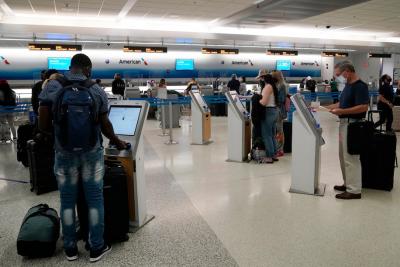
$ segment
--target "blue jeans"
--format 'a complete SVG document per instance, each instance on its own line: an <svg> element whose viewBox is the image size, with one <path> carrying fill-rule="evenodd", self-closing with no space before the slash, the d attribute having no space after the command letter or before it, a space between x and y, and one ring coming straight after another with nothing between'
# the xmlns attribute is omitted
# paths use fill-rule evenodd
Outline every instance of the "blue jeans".
<svg viewBox="0 0 400 267"><path fill-rule="evenodd" d="M104 212L103 189L104 163L104 157L103 148L99 148L89 152L78 154L60 152L56 152L54 169L57 180L60 193L61 203L61 210L60 212L62 224L62 229L64 240L64 249L68 249L76 247L76 235L75 208L77 200L79 177L82 177L83 188L89 211L89 240L91 249L98 250L102 248L104 244Z"/></svg>
<svg viewBox="0 0 400 267"><path fill-rule="evenodd" d="M266 150L266 156L269 157L275 157L277 152L277 144L275 136L277 131L278 109L276 108L266 108L265 118L263 119L261 127L263 139Z"/></svg>

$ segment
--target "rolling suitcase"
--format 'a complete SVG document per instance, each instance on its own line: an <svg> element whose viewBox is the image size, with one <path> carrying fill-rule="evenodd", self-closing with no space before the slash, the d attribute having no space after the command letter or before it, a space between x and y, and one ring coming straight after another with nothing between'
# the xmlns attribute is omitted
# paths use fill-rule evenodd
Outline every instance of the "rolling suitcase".
<svg viewBox="0 0 400 267"><path fill-rule="evenodd" d="M393 187L394 173L394 169L397 164L396 150L397 140L395 133L388 133L380 130L374 132L371 138L369 146L361 153L360 158L362 169L362 184L363 188L367 188L380 190L391 191ZM369 112L369 120L372 120L372 112Z"/></svg>
<svg viewBox="0 0 400 267"><path fill-rule="evenodd" d="M29 166L30 177L31 187L31 191L34 192L38 195L49 192L54 191L58 189L56 178L54 172L54 153L53 144L49 142L31 140L27 142L27 147Z"/></svg>
<svg viewBox="0 0 400 267"><path fill-rule="evenodd" d="M127 180L127 175L126 175L123 167L117 164L106 162L103 187L104 205L104 239L106 243L124 242L130 239L127 234L129 231L129 216L128 203ZM82 184L80 181L79 185L77 205L77 209L80 229L79 228L79 233L82 239L86 242L88 238L89 227L88 216L88 208L86 202Z"/></svg>
<svg viewBox="0 0 400 267"><path fill-rule="evenodd" d="M19 126L17 133L18 138L17 143L17 161L21 162L25 167L28 167L29 165L27 149L27 142L32 139L33 139L34 135L35 126L31 124L27 124Z"/></svg>
<svg viewBox="0 0 400 267"><path fill-rule="evenodd" d="M292 151L292 123L288 121L284 121L283 123L284 139L284 153L291 153Z"/></svg>

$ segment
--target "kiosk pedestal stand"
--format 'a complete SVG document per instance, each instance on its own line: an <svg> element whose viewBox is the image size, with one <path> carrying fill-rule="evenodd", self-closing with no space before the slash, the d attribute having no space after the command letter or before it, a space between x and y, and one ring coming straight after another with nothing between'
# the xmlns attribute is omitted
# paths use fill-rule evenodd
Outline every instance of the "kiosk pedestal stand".
<svg viewBox="0 0 400 267"><path fill-rule="evenodd" d="M211 138L211 116L210 111L206 103L200 93L196 92L190 91L191 100L192 120L192 145L206 145L212 143Z"/></svg>
<svg viewBox="0 0 400 267"><path fill-rule="evenodd" d="M236 162L241 162L248 161L248 156L250 152L251 148L251 119L249 114L244 106L241 102L236 92L235 91L232 91L225 93L229 103L228 106L228 157L227 161Z"/></svg>
<svg viewBox="0 0 400 267"><path fill-rule="evenodd" d="M127 177L128 202L130 226L130 231L134 232L139 228L151 221L154 217L147 214L146 197L146 186L144 168L144 156L142 130L148 113L149 105L147 101L132 101L127 100L123 101L110 101L110 107L109 118L113 125L115 132L119 138L131 144L131 149L119 151L115 148L110 146L105 149L105 160L119 163L125 170Z"/></svg>
<svg viewBox="0 0 400 267"><path fill-rule="evenodd" d="M319 124L309 110L303 98L299 93L290 98L296 107L296 110L293 115L292 163L292 182L290 190L291 193L297 193L324 196L326 184L319 184L320 168L321 162L320 158L321 152L321 146L325 144L325 143L322 137L322 130L319 126Z"/></svg>

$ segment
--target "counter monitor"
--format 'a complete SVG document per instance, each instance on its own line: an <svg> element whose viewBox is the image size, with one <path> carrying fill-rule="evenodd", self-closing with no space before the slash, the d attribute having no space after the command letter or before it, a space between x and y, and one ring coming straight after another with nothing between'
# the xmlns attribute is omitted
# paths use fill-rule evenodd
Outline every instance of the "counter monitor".
<svg viewBox="0 0 400 267"><path fill-rule="evenodd" d="M119 135L134 136L136 132L141 110L141 106L110 106L109 113L109 118L113 126L115 134Z"/></svg>
<svg viewBox="0 0 400 267"><path fill-rule="evenodd" d="M194 60L192 59L176 59L176 70L194 70Z"/></svg>
<svg viewBox="0 0 400 267"><path fill-rule="evenodd" d="M53 69L61 71L69 70L70 65L71 61L71 58L65 57L49 57L48 60L48 69Z"/></svg>
<svg viewBox="0 0 400 267"><path fill-rule="evenodd" d="M277 60L276 63L276 70L283 71L290 71L291 69L291 61L289 60Z"/></svg>

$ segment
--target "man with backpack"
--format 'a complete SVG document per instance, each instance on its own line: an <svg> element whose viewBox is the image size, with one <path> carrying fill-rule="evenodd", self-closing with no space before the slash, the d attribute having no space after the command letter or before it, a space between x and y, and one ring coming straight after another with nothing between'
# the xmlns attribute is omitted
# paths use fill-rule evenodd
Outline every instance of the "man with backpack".
<svg viewBox="0 0 400 267"><path fill-rule="evenodd" d="M54 127L55 147L55 164L54 169L59 188L61 201L61 217L64 240L64 248L66 256L69 261L76 260L78 256L75 219L75 210L79 180L81 178L89 212L90 252L90 262L96 262L112 249L109 244L105 244L103 236L104 232L104 213L103 190L104 160L104 154L102 144L102 133L119 149L124 149L128 146L114 134L112 125L108 118L108 99L104 91L94 82L90 79L92 66L91 60L85 54L76 54L71 60L70 71L66 73L64 78L59 77L48 82L39 97L40 102L39 113L39 127L42 132L50 133Z"/></svg>

